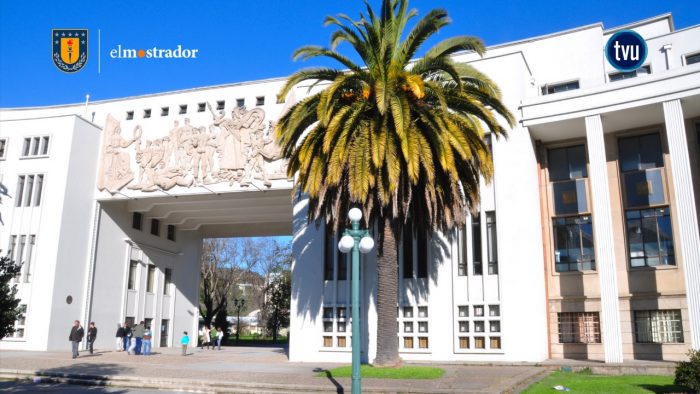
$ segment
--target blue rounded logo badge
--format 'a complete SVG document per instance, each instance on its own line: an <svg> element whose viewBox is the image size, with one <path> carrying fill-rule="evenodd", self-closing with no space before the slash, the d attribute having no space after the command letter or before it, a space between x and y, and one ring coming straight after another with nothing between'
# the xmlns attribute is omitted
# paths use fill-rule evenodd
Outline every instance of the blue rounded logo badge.
<svg viewBox="0 0 700 394"><path fill-rule="evenodd" d="M623 71L631 71L635 70L643 65L646 59L648 53L648 49L645 40L637 33L630 30L623 30L614 34L608 41L605 48L606 58L611 65L618 70Z"/></svg>

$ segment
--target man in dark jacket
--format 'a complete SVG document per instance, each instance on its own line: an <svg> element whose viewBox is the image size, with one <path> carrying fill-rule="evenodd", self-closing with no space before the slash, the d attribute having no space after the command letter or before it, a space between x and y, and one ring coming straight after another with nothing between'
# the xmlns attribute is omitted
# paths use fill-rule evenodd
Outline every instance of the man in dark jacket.
<svg viewBox="0 0 700 394"><path fill-rule="evenodd" d="M92 353L93 355L93 348L94 342L96 339L97 333L97 329L94 322L91 322L88 329L87 337L88 349L91 355Z"/></svg>
<svg viewBox="0 0 700 394"><path fill-rule="evenodd" d="M116 347L117 351L122 351L123 349L123 339L125 335L125 331L123 326L119 323L117 323L118 329L117 327L116 336Z"/></svg>
<svg viewBox="0 0 700 394"><path fill-rule="evenodd" d="M124 326L123 347L123 351L127 351L129 346L129 342L132 335L132 331L130 326L128 322L125 322Z"/></svg>
<svg viewBox="0 0 700 394"><path fill-rule="evenodd" d="M79 356L78 349L79 345L83 338L84 334L84 329L80 326L80 322L77 320L75 320L69 336L69 341L71 341L72 347L72 358L74 359Z"/></svg>

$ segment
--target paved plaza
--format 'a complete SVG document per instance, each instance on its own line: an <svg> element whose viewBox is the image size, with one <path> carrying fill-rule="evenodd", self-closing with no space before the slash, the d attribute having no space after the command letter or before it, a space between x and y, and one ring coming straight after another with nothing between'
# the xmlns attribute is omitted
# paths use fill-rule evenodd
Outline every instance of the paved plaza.
<svg viewBox="0 0 700 394"><path fill-rule="evenodd" d="M143 390L160 388L175 391L270 393L288 392L326 392L331 393L350 392L350 378L319 377L317 372L343 365L331 363L297 363L287 362L286 348L272 347L226 347L220 351L193 349L184 357L179 354L180 349L158 349L158 353L150 356L130 356L125 353L108 350L99 350L92 356L83 351L78 359L71 359L70 348L63 352L4 351L0 357L0 376L6 378L25 377L30 378L37 372L44 376L65 377L64 381L82 383L91 380L98 384ZM363 379L363 392L463 393L496 393L512 391L520 385L546 372L547 368L531 365L441 365L446 374L438 380L399 380ZM22 388L27 389L28 383L23 383ZM2 386L4 392L8 386Z"/></svg>

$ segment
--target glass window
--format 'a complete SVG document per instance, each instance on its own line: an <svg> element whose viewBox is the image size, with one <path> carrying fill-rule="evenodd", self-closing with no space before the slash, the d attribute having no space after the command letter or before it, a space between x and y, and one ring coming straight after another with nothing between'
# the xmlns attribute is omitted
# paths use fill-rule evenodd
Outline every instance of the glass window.
<svg viewBox="0 0 700 394"><path fill-rule="evenodd" d="M489 305L489 316L500 316L500 306L498 305Z"/></svg>
<svg viewBox="0 0 700 394"><path fill-rule="evenodd" d="M418 340L419 344L419 348L423 349L427 349L429 347L428 344L428 338L426 337L419 337Z"/></svg>
<svg viewBox="0 0 700 394"><path fill-rule="evenodd" d="M489 331L492 332L500 332L500 322L498 321L490 321L489 324Z"/></svg>
<svg viewBox="0 0 700 394"><path fill-rule="evenodd" d="M29 235L29 241L27 249L27 254L23 269L24 271L24 281L25 283L29 282L31 273L31 267L33 250L36 240L36 235Z"/></svg>
<svg viewBox="0 0 700 394"><path fill-rule="evenodd" d="M132 120L134 116L134 111L127 111L126 114L126 120Z"/></svg>
<svg viewBox="0 0 700 394"><path fill-rule="evenodd" d="M179 114L186 114L187 110L187 106L186 104L184 105L180 105L179 108Z"/></svg>
<svg viewBox="0 0 700 394"><path fill-rule="evenodd" d="M324 336L323 339L323 347L332 347L333 339L333 337L331 336Z"/></svg>
<svg viewBox="0 0 700 394"><path fill-rule="evenodd" d="M404 337L403 346L404 348L411 349L413 348L413 337Z"/></svg>
<svg viewBox="0 0 700 394"><path fill-rule="evenodd" d="M428 307L426 306L419 306L418 309L418 317L421 318L427 318L428 316Z"/></svg>
<svg viewBox="0 0 700 394"><path fill-rule="evenodd" d="M129 270L128 275L128 289L131 290L135 290L136 288L136 275L138 267L138 261L132 260L130 260Z"/></svg>
<svg viewBox="0 0 700 394"><path fill-rule="evenodd" d="M413 318L413 307L409 307L404 307L403 310L403 317L406 318Z"/></svg>
<svg viewBox="0 0 700 394"><path fill-rule="evenodd" d="M40 174L36 176L36 184L34 194L34 206L39 206L41 202L42 192L43 188L44 174Z"/></svg>
<svg viewBox="0 0 700 394"><path fill-rule="evenodd" d="M490 340L490 348L493 349L500 349L501 347L501 338L499 337L491 337Z"/></svg>
<svg viewBox="0 0 700 394"><path fill-rule="evenodd" d="M23 142L22 156L24 157L29 156L30 152L31 144L31 138L25 138Z"/></svg>
<svg viewBox="0 0 700 394"><path fill-rule="evenodd" d="M477 349L485 349L485 338L483 337L474 337L474 342L476 350Z"/></svg>
<svg viewBox="0 0 700 394"><path fill-rule="evenodd" d="M32 140L32 156L37 156L39 155L40 141L40 137L34 137Z"/></svg>
<svg viewBox="0 0 700 394"><path fill-rule="evenodd" d="M136 229L137 230L141 230L142 228L143 217L141 213L135 211L132 215L132 228Z"/></svg>
<svg viewBox="0 0 700 394"><path fill-rule="evenodd" d="M155 265L151 264L150 263L148 267L147 278L147 292L153 293L154 291L154 287L155 269Z"/></svg>
<svg viewBox="0 0 700 394"><path fill-rule="evenodd" d="M468 261L467 257L468 255L467 240L467 228L466 226L457 232L458 240L458 248L459 254L458 259L458 276L467 276L467 270Z"/></svg>
<svg viewBox="0 0 700 394"><path fill-rule="evenodd" d="M19 177L18 175L17 189L16 187L15 205L16 207L20 207L22 203L22 199L24 191L25 183L25 177L24 175L20 175Z"/></svg>
<svg viewBox="0 0 700 394"><path fill-rule="evenodd" d="M261 106L265 104L265 97L263 96L259 96L257 97L256 98L256 106Z"/></svg>
<svg viewBox="0 0 700 394"><path fill-rule="evenodd" d="M469 332L469 322L467 321L459 321L459 332Z"/></svg>
<svg viewBox="0 0 700 394"><path fill-rule="evenodd" d="M159 236L160 230L160 223L158 219L151 219L151 231L150 231L152 235Z"/></svg>
<svg viewBox="0 0 700 394"><path fill-rule="evenodd" d="M572 313L558 313L559 343L601 343L599 316L598 312L582 312Z"/></svg>
<svg viewBox="0 0 700 394"><path fill-rule="evenodd" d="M619 148L620 166L622 172L635 171L651 168L663 167L663 161L660 135L657 133L623 138L619 138Z"/></svg>
<svg viewBox="0 0 700 394"><path fill-rule="evenodd" d="M636 341L639 343L684 343L682 321L680 310L653 310L651 311L635 311L635 321Z"/></svg>
<svg viewBox="0 0 700 394"><path fill-rule="evenodd" d="M552 182L552 191L554 206L554 211L555 215L562 215L588 212L587 200L586 183L586 179L579 179L577 180Z"/></svg>
<svg viewBox="0 0 700 394"><path fill-rule="evenodd" d="M163 294L166 295L171 295L172 272L172 269L169 268L165 268L164 279L164 285Z"/></svg>
<svg viewBox="0 0 700 394"><path fill-rule="evenodd" d="M334 257L337 246L335 242L335 238L329 227L326 227L325 231L324 270L324 280L334 280Z"/></svg>
<svg viewBox="0 0 700 394"><path fill-rule="evenodd" d="M337 337L337 346L343 348L341 347L346 347L346 337L344 336L341 336Z"/></svg>
<svg viewBox="0 0 700 394"><path fill-rule="evenodd" d="M694 54L686 55L685 58L685 64L688 65L694 64L696 63L700 63L700 53L696 53Z"/></svg>
<svg viewBox="0 0 700 394"><path fill-rule="evenodd" d="M24 195L24 201L23 206L27 207L31 205L31 202L34 185L34 179L35 179L34 175L27 175L26 180L26 189Z"/></svg>
<svg viewBox="0 0 700 394"><path fill-rule="evenodd" d="M151 116L151 109L145 109L143 113L143 118L150 118Z"/></svg>
<svg viewBox="0 0 700 394"><path fill-rule="evenodd" d="M477 332L484 332L484 322L482 321L475 321L474 324L474 331Z"/></svg>
<svg viewBox="0 0 700 394"><path fill-rule="evenodd" d="M24 251L26 243L26 235L21 235L17 252L17 258L15 262L16 264L20 264L24 265L25 264L24 255ZM21 273L21 271L16 274L16 279L19 280Z"/></svg>
<svg viewBox="0 0 700 394"><path fill-rule="evenodd" d="M346 308L344 307L338 307L337 310L337 318L340 319L345 319L346 317Z"/></svg>
<svg viewBox="0 0 700 394"><path fill-rule="evenodd" d="M17 236L15 235L10 236L10 241L8 247L8 255L13 262L17 263L18 261L14 254L17 242Z"/></svg>
<svg viewBox="0 0 700 394"><path fill-rule="evenodd" d="M331 307L324 307L323 310L323 318L326 319L332 319L333 317L333 308Z"/></svg>
<svg viewBox="0 0 700 394"><path fill-rule="evenodd" d="M346 332L346 322L338 322L337 325L337 331L340 332Z"/></svg>
<svg viewBox="0 0 700 394"><path fill-rule="evenodd" d="M650 65L645 65L635 70L627 72L618 72L609 74L609 78L610 82L612 82L636 77L640 75L647 75L651 73Z"/></svg>
<svg viewBox="0 0 700 394"><path fill-rule="evenodd" d="M219 100L221 101L217 101L217 105L216 109L219 110L224 110L225 106L225 100Z"/></svg>
<svg viewBox="0 0 700 394"><path fill-rule="evenodd" d="M472 245L473 267L473 275L483 275L482 262L481 232L480 217L481 219L481 211L475 215L472 216Z"/></svg>
<svg viewBox="0 0 700 394"><path fill-rule="evenodd" d="M7 146L7 138L0 138L0 160L4 159L6 158Z"/></svg>
<svg viewBox="0 0 700 394"><path fill-rule="evenodd" d="M468 306L458 306L458 313L459 317L468 317L469 315L469 310Z"/></svg>
<svg viewBox="0 0 700 394"><path fill-rule="evenodd" d="M486 220L488 263L488 275L494 275L498 274L497 242L496 219L495 212L491 211L486 213Z"/></svg>
<svg viewBox="0 0 700 394"><path fill-rule="evenodd" d="M175 241L175 226L173 225L168 225L167 228L167 239L171 241Z"/></svg>
<svg viewBox="0 0 700 394"><path fill-rule="evenodd" d="M240 108L244 107L245 105L245 99L243 98L237 98L236 101L236 106Z"/></svg>
<svg viewBox="0 0 700 394"><path fill-rule="evenodd" d="M43 138L42 136L41 149L41 153L42 155L46 155L48 154L49 142L49 138L48 136L44 136Z"/></svg>
<svg viewBox="0 0 700 394"><path fill-rule="evenodd" d="M542 91L542 95L546 95L556 93L563 92L571 90L579 89L579 81L573 81L571 82L562 83L556 84L546 85L542 86L541 91Z"/></svg>
<svg viewBox="0 0 700 394"><path fill-rule="evenodd" d="M333 322L331 321L325 321L324 320L323 325L324 332L333 332Z"/></svg>
<svg viewBox="0 0 700 394"><path fill-rule="evenodd" d="M479 317L484 316L484 309L483 305L475 305L474 307L473 305L474 312L474 316Z"/></svg>
<svg viewBox="0 0 700 394"><path fill-rule="evenodd" d="M459 337L459 347L462 349L468 349L469 347L469 337Z"/></svg>
<svg viewBox="0 0 700 394"><path fill-rule="evenodd" d="M570 147L551 149L548 150L548 165L549 177L551 181L566 180L570 180L587 177L586 154L584 144Z"/></svg>
<svg viewBox="0 0 700 394"><path fill-rule="evenodd" d="M420 231L417 235L417 275L418 278L426 278L428 275L428 263L429 259L428 252L428 239L426 231Z"/></svg>
<svg viewBox="0 0 700 394"><path fill-rule="evenodd" d="M427 333L428 331L428 322L427 322L421 321L423 322L418 322L418 332L421 333Z"/></svg>
<svg viewBox="0 0 700 394"><path fill-rule="evenodd" d="M563 218L553 218L554 255L556 272L595 270L595 259L593 233L591 215L583 215Z"/></svg>
<svg viewBox="0 0 700 394"><path fill-rule="evenodd" d="M403 251L403 278L413 278L413 231L411 222L410 221L404 225L402 241Z"/></svg>
<svg viewBox="0 0 700 394"><path fill-rule="evenodd" d="M636 171L623 174L623 178L625 195L625 202L627 207L635 207L665 204L665 197L662 174L663 168L657 168L638 171Z"/></svg>
<svg viewBox="0 0 700 394"><path fill-rule="evenodd" d="M674 251L672 230L670 214L670 207L639 210L628 210L626 213L626 225L630 263L632 267L652 266L663 265L675 265Z"/></svg>
<svg viewBox="0 0 700 394"><path fill-rule="evenodd" d="M404 326L403 331L405 333L412 333L413 331L413 322L404 322Z"/></svg>
<svg viewBox="0 0 700 394"><path fill-rule="evenodd" d="M169 112L169 107L162 107L161 110L161 116L168 116Z"/></svg>

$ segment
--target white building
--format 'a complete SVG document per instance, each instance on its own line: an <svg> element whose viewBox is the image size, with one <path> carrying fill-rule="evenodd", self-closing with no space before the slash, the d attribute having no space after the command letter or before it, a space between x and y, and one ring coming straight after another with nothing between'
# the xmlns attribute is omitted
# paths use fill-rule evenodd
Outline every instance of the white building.
<svg viewBox="0 0 700 394"><path fill-rule="evenodd" d="M420 238L400 246L398 340L404 360L476 361L540 361L547 358L587 358L615 362L634 359L680 359L689 347L700 348L700 242L698 224L700 199L700 25L676 31L670 14L607 30L597 24L491 47L483 58L467 53L456 56L457 61L469 62L494 79L518 122L507 140L491 141L495 165L495 181L481 187L481 210L456 234ZM25 262L18 284L26 314L15 337L0 340L0 349L63 349L71 320L95 321L101 329L97 347L111 347L116 322L149 320L156 330L155 345L174 346L183 331L197 332L198 264L202 238L294 234L294 253L290 355L292 361L350 361L348 264L336 253L337 237L306 221L306 199L289 197L293 183L284 176L284 164L269 139L269 120L275 120L288 104L305 96L307 87L299 86L283 105L274 102L284 78L73 105L0 110L0 179L12 198L3 198L0 247L7 241L14 258ZM644 37L650 52L644 67L630 73L617 73L606 61L603 49L611 34L629 28ZM375 259L370 255L363 263L363 358L372 361L376 352Z"/></svg>

